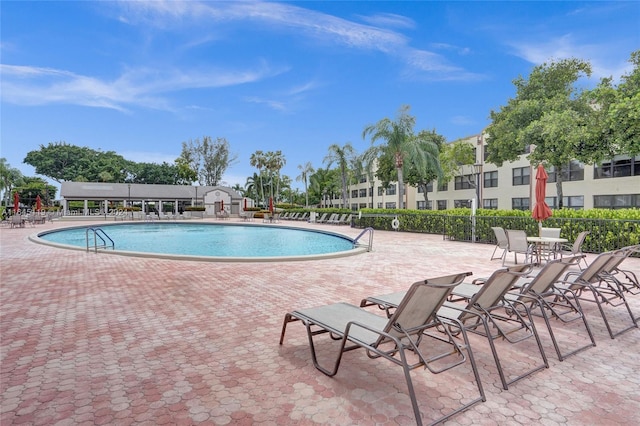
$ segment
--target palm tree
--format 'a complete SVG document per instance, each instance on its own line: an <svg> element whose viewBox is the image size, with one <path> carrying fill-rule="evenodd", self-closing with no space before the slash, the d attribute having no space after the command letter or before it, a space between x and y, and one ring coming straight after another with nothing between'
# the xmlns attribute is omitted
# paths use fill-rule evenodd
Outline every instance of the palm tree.
<svg viewBox="0 0 640 426"><path fill-rule="evenodd" d="M259 177L260 183L259 187L261 192L258 194L261 198L263 206L266 200L264 193L264 187L262 177L263 179L263 170L266 166L266 155L260 149L251 155L250 160L250 165L257 168Z"/></svg>
<svg viewBox="0 0 640 426"><path fill-rule="evenodd" d="M336 162L340 171L342 191L342 206L346 208L347 206L347 188L349 173L349 167L353 164L355 157L355 151L353 147L350 143L347 143L341 147L337 144L333 144L328 147L329 153L322 162L326 163L328 168Z"/></svg>
<svg viewBox="0 0 640 426"><path fill-rule="evenodd" d="M265 167L269 174L271 186L271 197L274 197L273 183L275 179L276 185L276 189L275 193L277 198L279 196L280 188L280 172L286 163L286 159L280 150L274 152L268 151L265 156L266 159L265 163Z"/></svg>
<svg viewBox="0 0 640 426"><path fill-rule="evenodd" d="M405 208L403 201L404 189L404 178L403 171L405 160L411 160L416 167L421 169L434 168L439 169L438 162L438 150L432 141L414 135L413 130L416 118L408 114L410 107L406 105L401 107L396 121L384 118L376 123L366 126L362 133L363 139L370 134L373 151L384 154L393 155L398 178L398 207L401 209ZM385 144L378 146L373 145L379 140L385 140Z"/></svg>
<svg viewBox="0 0 640 426"><path fill-rule="evenodd" d="M255 200L259 200L260 196L259 185L260 187L260 178L258 174L254 172L253 176L247 177L245 185L245 195Z"/></svg>
<svg viewBox="0 0 640 426"><path fill-rule="evenodd" d="M315 171L311 163L312 162L308 162L303 165L298 165L298 169L302 172L300 175L296 177L296 181L303 181L305 189L305 207L309 208L308 185L308 179L311 174Z"/></svg>

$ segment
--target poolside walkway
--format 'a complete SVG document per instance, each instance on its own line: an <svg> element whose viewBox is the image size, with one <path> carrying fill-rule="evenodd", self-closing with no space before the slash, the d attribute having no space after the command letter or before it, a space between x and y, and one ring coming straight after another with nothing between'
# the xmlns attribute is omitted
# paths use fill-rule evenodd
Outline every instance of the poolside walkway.
<svg viewBox="0 0 640 426"><path fill-rule="evenodd" d="M316 370L311 362L305 329L300 323L290 323L283 347L278 345L284 314L291 310L339 301L358 303L363 297L406 289L413 281L456 272L473 271L474 276L486 276L501 265L499 260L489 261L493 246L445 241L441 236L375 231L373 252L344 258L283 263L218 263L126 257L52 248L27 241L27 235L70 223L49 223L32 228L0 229L1 328L0 423L4 426L22 424L46 425L106 424L317 425L407 425L415 424L401 369L384 360L370 360L362 350L345 354L339 374L330 379ZM555 424L582 425L640 425L640 328L610 340L595 305L584 303L598 345L559 363L545 328L537 322L550 367L502 390L486 339L470 336L488 399L446 422L451 425ZM458 405L465 395L463 378L456 370L436 375L417 369L412 373L425 422ZM525 346L500 343L505 364L515 368L533 358ZM361 231L350 227L292 223L296 226L334 230L354 237ZM624 266L640 275L640 259L627 259ZM629 299L635 314L640 316L640 294ZM614 309L611 321L618 326L626 319ZM576 334L568 330L560 338L577 341Z"/></svg>

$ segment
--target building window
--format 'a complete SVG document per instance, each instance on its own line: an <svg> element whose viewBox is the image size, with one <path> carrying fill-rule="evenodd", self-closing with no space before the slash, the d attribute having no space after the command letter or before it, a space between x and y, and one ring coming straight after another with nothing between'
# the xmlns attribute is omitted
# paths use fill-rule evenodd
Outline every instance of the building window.
<svg viewBox="0 0 640 426"><path fill-rule="evenodd" d="M563 181L579 181L584 180L584 164L578 161L573 160L568 164L561 168ZM557 176L557 171L553 165L548 172L548 182L556 182Z"/></svg>
<svg viewBox="0 0 640 426"><path fill-rule="evenodd" d="M385 204L385 209L396 209L396 202L388 202L386 203Z"/></svg>
<svg viewBox="0 0 640 426"><path fill-rule="evenodd" d="M498 171L492 171L490 172L484 172L484 186L485 188L494 187L498 187Z"/></svg>
<svg viewBox="0 0 640 426"><path fill-rule="evenodd" d="M437 203L437 209L440 210L446 210L447 208L447 200L438 200Z"/></svg>
<svg viewBox="0 0 640 426"><path fill-rule="evenodd" d="M498 199L483 199L483 208L486 209L498 209Z"/></svg>
<svg viewBox="0 0 640 426"><path fill-rule="evenodd" d="M374 189L373 187L370 187L368 191L368 195L369 197L373 197L373 193Z"/></svg>
<svg viewBox="0 0 640 426"><path fill-rule="evenodd" d="M359 197L363 198L367 197L367 189L365 188L361 188L363 189L359 189Z"/></svg>
<svg viewBox="0 0 640 426"><path fill-rule="evenodd" d="M621 177L636 176L640 175L640 155L632 158L628 156L616 156L613 160L605 161L600 164L594 166L594 178L597 179L616 177Z"/></svg>
<svg viewBox="0 0 640 426"><path fill-rule="evenodd" d="M626 195L598 195L594 196L594 207L597 208L616 209L629 208L640 208L640 194L628 194Z"/></svg>
<svg viewBox="0 0 640 426"><path fill-rule="evenodd" d="M358 196L358 191L359 190L355 189L351 191L351 198L357 198Z"/></svg>
<svg viewBox="0 0 640 426"><path fill-rule="evenodd" d="M381 186L379 186L378 189L378 196L382 196L384 193L384 188Z"/></svg>
<svg viewBox="0 0 640 426"><path fill-rule="evenodd" d="M360 210L361 209L367 208L367 203L360 203L359 206Z"/></svg>
<svg viewBox="0 0 640 426"><path fill-rule="evenodd" d="M448 191L448 182L446 182L444 183L438 184L438 191L440 192L444 192Z"/></svg>
<svg viewBox="0 0 640 426"><path fill-rule="evenodd" d="M377 208L380 209L384 208L383 207L383 203L382 202L378 202L377 204Z"/></svg>
<svg viewBox="0 0 640 426"><path fill-rule="evenodd" d="M396 195L396 185L394 184L390 184L388 188L386 190L386 195Z"/></svg>
<svg viewBox="0 0 640 426"><path fill-rule="evenodd" d="M564 196L563 199L563 208L567 208L576 210L580 210L584 208L584 196ZM553 196L554 197L546 197L545 201L550 208L554 209L558 209L559 207L557 203L557 197Z"/></svg>
<svg viewBox="0 0 640 426"><path fill-rule="evenodd" d="M455 190L459 190L475 188L474 187L473 183L472 185L473 179L473 175L468 174L470 175L456 176L454 182L455 187L454 185Z"/></svg>
<svg viewBox="0 0 640 426"><path fill-rule="evenodd" d="M434 187L433 182L429 182L426 186L427 193L428 192L432 192L434 191Z"/></svg>
<svg viewBox="0 0 640 426"><path fill-rule="evenodd" d="M432 201L426 201L422 200L424 201L417 201L417 209L420 210L431 210L432 208Z"/></svg>
<svg viewBox="0 0 640 426"><path fill-rule="evenodd" d="M529 185L530 181L530 167L522 167L520 168L515 168L512 170L513 174L513 178L512 183L513 186L524 185Z"/></svg>
<svg viewBox="0 0 640 426"><path fill-rule="evenodd" d="M530 208L530 202L529 198L512 198L512 210L529 210Z"/></svg>
<svg viewBox="0 0 640 426"><path fill-rule="evenodd" d="M366 175L361 175L359 178L359 183L365 183L367 182L367 178Z"/></svg>
<svg viewBox="0 0 640 426"><path fill-rule="evenodd" d="M467 199L462 199L464 200L454 200L454 208L471 208L471 200Z"/></svg>

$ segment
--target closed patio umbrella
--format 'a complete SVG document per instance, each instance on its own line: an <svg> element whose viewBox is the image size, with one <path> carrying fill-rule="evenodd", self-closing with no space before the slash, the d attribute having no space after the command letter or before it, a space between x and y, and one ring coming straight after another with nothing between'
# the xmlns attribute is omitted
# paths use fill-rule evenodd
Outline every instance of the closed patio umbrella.
<svg viewBox="0 0 640 426"><path fill-rule="evenodd" d="M36 200L36 211L41 211L42 207L41 203L41 199L40 195L37 195Z"/></svg>
<svg viewBox="0 0 640 426"><path fill-rule="evenodd" d="M272 212L273 212L274 208L273 205L273 199L271 196L269 199L269 211Z"/></svg>
<svg viewBox="0 0 640 426"><path fill-rule="evenodd" d="M19 210L19 196L18 192L15 192L14 195L14 214L17 214Z"/></svg>
<svg viewBox="0 0 640 426"><path fill-rule="evenodd" d="M221 200L220 205L220 210L223 211L224 209L224 200Z"/></svg>
<svg viewBox="0 0 640 426"><path fill-rule="evenodd" d="M536 184L535 193L536 203L532 212L532 217L539 222L539 229L541 226L541 222L552 216L553 213L545 201L546 191L546 186L548 175L542 164L539 163L536 174Z"/></svg>

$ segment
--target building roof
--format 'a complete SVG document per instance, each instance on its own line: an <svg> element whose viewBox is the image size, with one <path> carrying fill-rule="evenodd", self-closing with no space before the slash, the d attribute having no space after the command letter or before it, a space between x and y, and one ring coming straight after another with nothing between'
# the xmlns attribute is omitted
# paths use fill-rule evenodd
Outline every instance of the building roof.
<svg viewBox="0 0 640 426"><path fill-rule="evenodd" d="M223 191L231 195L232 199L242 199L242 195L231 188L222 186L204 186L137 184L117 183L75 182L62 182L60 193L62 198L67 199L126 199L130 198L135 199L155 200L162 199L187 199L202 198L208 193L215 190Z"/></svg>

